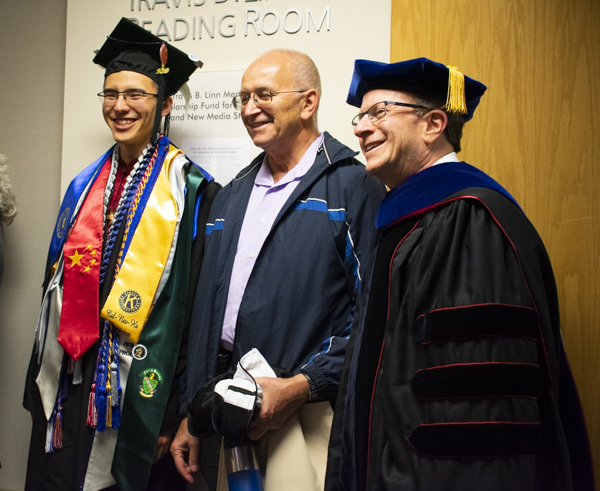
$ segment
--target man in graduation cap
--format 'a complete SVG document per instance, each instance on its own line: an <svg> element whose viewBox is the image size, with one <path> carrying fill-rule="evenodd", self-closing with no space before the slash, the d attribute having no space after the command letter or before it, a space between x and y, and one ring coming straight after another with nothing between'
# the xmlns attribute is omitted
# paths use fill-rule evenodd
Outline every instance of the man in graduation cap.
<svg viewBox="0 0 600 491"><path fill-rule="evenodd" d="M464 123L471 119L486 87L455 69L423 58L392 64L357 60L347 102L361 109L352 122L367 160L367 170L391 189L379 208L376 225L380 233L376 257L369 276L363 282L343 377L335 413L329 455L326 490L356 490L554 490L593 489L592 466L584 420L560 335L557 298L551 265L537 232L509 193L487 175L457 158Z"/></svg>
<svg viewBox="0 0 600 491"><path fill-rule="evenodd" d="M158 489L185 489L167 452L172 435L178 429L178 379L185 365L188 298L194 298L187 285L197 285L198 268L203 251L203 231L206 215L218 188L211 176L187 159L158 128L164 116L166 129L174 95L200 64L195 55L187 55L126 19L121 20L93 60L105 69L104 89L100 93L103 115L117 143L73 180L65 195L51 241L44 284L44 293L23 403L32 414L33 425L27 475L26 490L96 490L108 488L127 490Z"/></svg>

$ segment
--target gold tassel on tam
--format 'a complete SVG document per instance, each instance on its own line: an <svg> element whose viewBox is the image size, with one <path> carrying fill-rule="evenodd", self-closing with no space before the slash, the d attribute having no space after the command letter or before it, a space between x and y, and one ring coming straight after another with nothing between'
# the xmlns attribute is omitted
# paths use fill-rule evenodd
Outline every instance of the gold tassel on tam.
<svg viewBox="0 0 600 491"><path fill-rule="evenodd" d="M464 75L458 70L456 66L448 65L449 73L447 100L444 107L447 112L455 114L467 114L467 110L465 96L465 84Z"/></svg>

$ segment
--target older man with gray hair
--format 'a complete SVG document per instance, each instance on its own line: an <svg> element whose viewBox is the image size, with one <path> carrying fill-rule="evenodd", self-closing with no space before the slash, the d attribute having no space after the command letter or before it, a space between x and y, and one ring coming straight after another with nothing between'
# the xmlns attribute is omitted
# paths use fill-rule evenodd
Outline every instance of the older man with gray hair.
<svg viewBox="0 0 600 491"><path fill-rule="evenodd" d="M269 431L280 429L300 409L320 403L330 411L336 394L357 292L365 263L375 246L374 213L384 194L384 187L374 178L367 175L364 166L354 159L356 153L327 134L318 131L317 112L321 96L320 80L317 68L309 57L296 51L274 50L258 58L246 71L234 103L253 142L265 151L224 188L213 204L206 231L206 250L199 283L204 286L196 298L191 328L187 372L187 395L181 408L184 413L196 391L212 379L233 367L251 348L257 348L271 366L286 372L287 378L256 378L263 392L262 404L249 425L247 437L266 443L281 434ZM198 451L202 439L203 454L215 430L210 426L202 432L190 425L200 439L188 433L188 421L184 420L171 449L181 473L189 482L198 468ZM308 489L305 481L294 481L306 477L314 482L317 489L323 486L325 457L324 453L311 478L271 464L264 479L268 491L271 474L281 471L289 489ZM212 488L215 480L206 474L207 457L199 458ZM321 433L326 443L330 432L327 425Z"/></svg>

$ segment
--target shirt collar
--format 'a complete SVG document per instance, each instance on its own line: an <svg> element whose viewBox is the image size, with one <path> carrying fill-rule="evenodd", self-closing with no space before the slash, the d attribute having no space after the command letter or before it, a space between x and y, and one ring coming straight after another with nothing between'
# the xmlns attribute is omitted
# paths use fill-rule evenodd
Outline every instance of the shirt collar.
<svg viewBox="0 0 600 491"><path fill-rule="evenodd" d="M295 166L274 185L272 174L267 162L267 154L264 158L260 169L255 179L255 185L271 187L284 185L295 180L299 180L305 175L315 162L318 148L323 144L324 136L322 132L312 143L306 151L296 166Z"/></svg>
<svg viewBox="0 0 600 491"><path fill-rule="evenodd" d="M432 163L433 166L444 163L451 162L458 162L460 161L457 156L456 152L452 152L448 154L439 159L433 164Z"/></svg>

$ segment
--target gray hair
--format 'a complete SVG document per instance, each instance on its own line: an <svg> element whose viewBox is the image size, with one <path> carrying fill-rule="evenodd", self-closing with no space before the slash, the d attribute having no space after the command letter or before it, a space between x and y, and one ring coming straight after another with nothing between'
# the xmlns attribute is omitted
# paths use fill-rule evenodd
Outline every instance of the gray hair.
<svg viewBox="0 0 600 491"><path fill-rule="evenodd" d="M294 77L298 85L298 90L305 89L313 89L317 90L320 99L322 92L320 74L313 60L307 55L299 51L282 48L278 48L266 52L265 55L276 54L281 54L286 56L290 59L290 63Z"/></svg>
<svg viewBox="0 0 600 491"><path fill-rule="evenodd" d="M12 183L10 179L9 171L10 167L6 163L6 157L0 154L0 220L8 225L10 225L17 213L16 202Z"/></svg>

